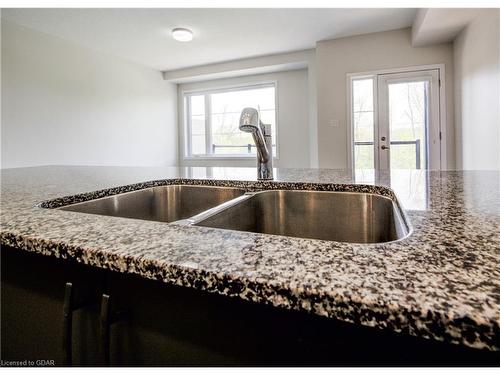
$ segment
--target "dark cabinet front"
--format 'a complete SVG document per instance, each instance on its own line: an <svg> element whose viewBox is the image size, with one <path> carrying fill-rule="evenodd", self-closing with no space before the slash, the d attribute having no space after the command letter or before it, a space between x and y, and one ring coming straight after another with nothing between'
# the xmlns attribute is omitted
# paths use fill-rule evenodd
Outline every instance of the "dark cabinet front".
<svg viewBox="0 0 500 375"><path fill-rule="evenodd" d="M500 365L499 353L477 350L338 321L300 312L285 310L181 287L167 285L161 282L86 266L69 261L33 254L2 246L1 303L1 360L6 361L33 361L34 365L79 366L111 365L117 366L242 365L308 365L312 366L345 365Z"/></svg>
<svg viewBox="0 0 500 375"><path fill-rule="evenodd" d="M98 355L96 346L98 334L97 318L98 292L104 285L104 272L74 264L1 246L1 359L9 361L30 361L36 365L53 365L61 366L65 364L65 344L70 348L72 356L71 362L76 365L97 363ZM80 298L84 298L86 303L72 312L71 332L64 332L63 315L65 288L67 282L72 282L75 291L79 290L73 297L79 302ZM70 343L64 343L65 336L71 339Z"/></svg>

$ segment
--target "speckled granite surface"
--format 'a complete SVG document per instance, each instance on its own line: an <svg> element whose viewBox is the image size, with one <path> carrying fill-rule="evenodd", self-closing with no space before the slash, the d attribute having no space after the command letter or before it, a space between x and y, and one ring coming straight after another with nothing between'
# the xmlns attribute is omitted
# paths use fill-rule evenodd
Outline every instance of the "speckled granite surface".
<svg viewBox="0 0 500 375"><path fill-rule="evenodd" d="M59 167L38 167L2 170L1 222L0 243L59 258L70 258L82 263L234 297L291 309L302 310L351 322L479 348L500 351L500 172L451 172L397 171L382 175L376 185L391 187L398 197L413 228L413 233L407 238L397 242L381 244L352 244L249 233L78 213L37 207L41 202L67 196L149 181L177 178L246 181L255 180L255 169L199 168ZM358 173L355 179L349 171L278 169L275 180L286 182L373 185L370 172ZM391 193L382 187L381 192Z"/></svg>

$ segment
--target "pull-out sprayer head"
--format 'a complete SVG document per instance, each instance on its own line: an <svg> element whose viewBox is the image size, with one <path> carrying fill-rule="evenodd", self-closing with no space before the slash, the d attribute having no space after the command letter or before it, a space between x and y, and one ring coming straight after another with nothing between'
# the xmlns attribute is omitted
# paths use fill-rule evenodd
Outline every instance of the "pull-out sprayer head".
<svg viewBox="0 0 500 375"><path fill-rule="evenodd" d="M240 116L239 130L251 133L257 132L260 130L261 122L259 118L259 114L257 110L253 108L244 108Z"/></svg>
<svg viewBox="0 0 500 375"><path fill-rule="evenodd" d="M270 152L267 148L265 138L265 128L260 120L259 116L259 112L254 108L247 107L243 109L240 117L239 130L246 132L251 133L257 148L257 156L261 162L267 162L269 159L269 152Z"/></svg>

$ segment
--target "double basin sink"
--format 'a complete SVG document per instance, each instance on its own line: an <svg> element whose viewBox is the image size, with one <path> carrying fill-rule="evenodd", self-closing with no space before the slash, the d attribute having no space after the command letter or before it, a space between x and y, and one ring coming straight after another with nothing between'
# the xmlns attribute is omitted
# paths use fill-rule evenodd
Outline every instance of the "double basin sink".
<svg viewBox="0 0 500 375"><path fill-rule="evenodd" d="M248 192L238 188L191 185L166 185L128 192L60 207L61 210L146 220L174 223L181 225L190 225L304 238L356 243L378 243L394 241L408 236L409 229L400 208L393 199L381 195L368 193L288 190L271 190L256 192Z"/></svg>

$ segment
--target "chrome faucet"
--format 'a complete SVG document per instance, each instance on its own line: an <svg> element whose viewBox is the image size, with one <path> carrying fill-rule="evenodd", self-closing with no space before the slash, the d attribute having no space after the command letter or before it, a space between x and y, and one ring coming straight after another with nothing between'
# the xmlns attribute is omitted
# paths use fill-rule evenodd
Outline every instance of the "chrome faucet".
<svg viewBox="0 0 500 375"><path fill-rule="evenodd" d="M273 164L272 145L271 126L263 124L260 120L259 113L255 108L244 108L240 117L239 129L242 131L251 133L253 137L257 151L257 160L258 180L273 180Z"/></svg>

